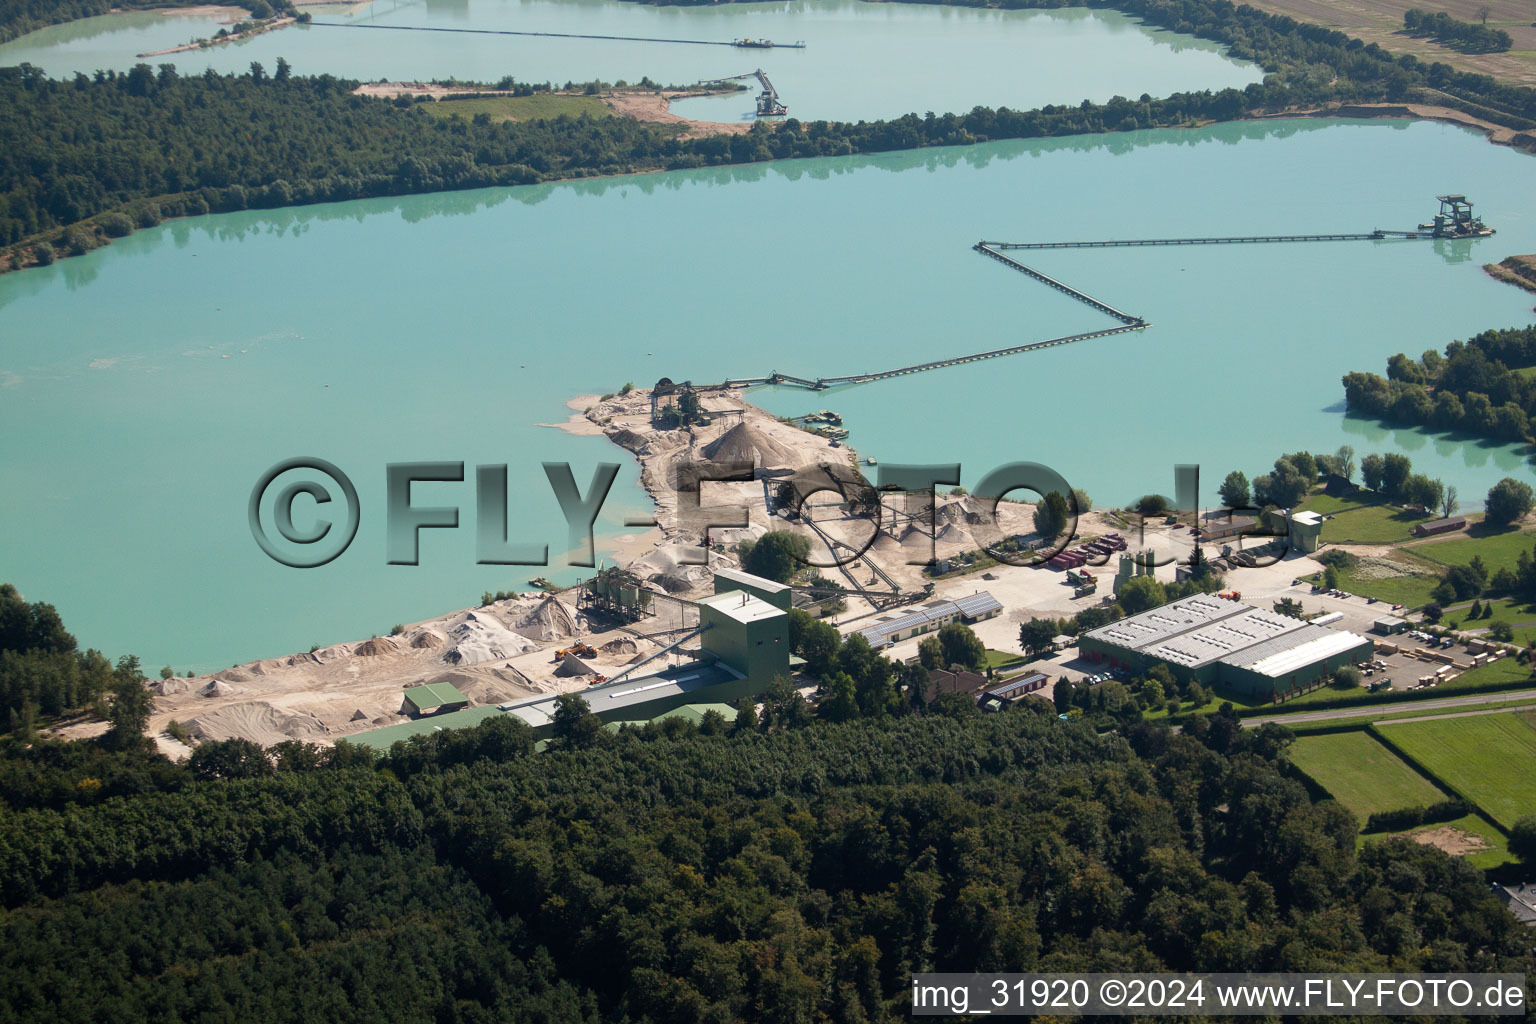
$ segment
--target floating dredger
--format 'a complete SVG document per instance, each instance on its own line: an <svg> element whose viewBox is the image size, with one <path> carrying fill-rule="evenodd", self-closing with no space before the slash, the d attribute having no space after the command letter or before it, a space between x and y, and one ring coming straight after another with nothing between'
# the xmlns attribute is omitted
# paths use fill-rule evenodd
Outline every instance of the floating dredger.
<svg viewBox="0 0 1536 1024"><path fill-rule="evenodd" d="M1418 226L1420 231L1429 231L1434 238L1470 238L1492 236L1496 231L1485 225L1481 218L1473 215L1472 210L1473 204L1467 200L1465 194L1439 195L1440 210L1431 223L1422 223Z"/></svg>

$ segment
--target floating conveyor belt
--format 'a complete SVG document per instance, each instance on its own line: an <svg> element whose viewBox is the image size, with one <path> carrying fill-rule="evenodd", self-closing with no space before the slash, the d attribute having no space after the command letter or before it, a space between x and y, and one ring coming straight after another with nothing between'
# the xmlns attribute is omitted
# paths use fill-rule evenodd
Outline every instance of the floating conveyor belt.
<svg viewBox="0 0 1536 1024"><path fill-rule="evenodd" d="M1157 246L1172 245L1248 244L1298 242L1381 240L1391 238L1412 239L1433 237L1429 232L1384 230L1376 229L1369 233L1251 236L1241 237L1209 237L1197 238L1014 243L993 241L978 242L977 249L1006 250Z"/></svg>
<svg viewBox="0 0 1536 1024"><path fill-rule="evenodd" d="M635 37L608 35L464 28L428 26L309 22L310 27L333 27L351 29L365 29L499 35L513 36L617 41L630 41L690 45L708 45L732 47L741 47L740 42L649 37ZM774 44L792 48L804 48L804 44Z"/></svg>
<svg viewBox="0 0 1536 1024"><path fill-rule="evenodd" d="M1130 328L1137 329L1148 326L1142 318L1129 314L1096 299L1064 283L1003 254L992 243L978 242L973 249L996 260L1117 319Z"/></svg>
<svg viewBox="0 0 1536 1024"><path fill-rule="evenodd" d="M811 379L776 372L760 377L730 379L715 385L702 386L701 390L738 388L762 385L791 386L814 390L864 383L1068 344L1142 330L1152 326L1144 318L1122 311L1005 254L1006 250L1089 248L1344 241L1433 238L1432 232L1376 229L1368 233L1288 235L1051 242L1022 242L980 241L971 248L1119 321L1122 326L996 349L875 372Z"/></svg>

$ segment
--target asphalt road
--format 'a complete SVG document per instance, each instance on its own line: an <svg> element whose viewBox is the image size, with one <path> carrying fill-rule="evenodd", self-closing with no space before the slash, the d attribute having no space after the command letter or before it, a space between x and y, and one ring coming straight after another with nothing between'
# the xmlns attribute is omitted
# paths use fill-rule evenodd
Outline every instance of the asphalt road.
<svg viewBox="0 0 1536 1024"><path fill-rule="evenodd" d="M1372 705L1246 718L1242 720L1245 727L1255 727L1271 722L1283 725L1331 720L1361 718L1378 718L1407 711L1424 711L1460 708L1474 708L1481 705L1528 699L1536 701L1536 689L1528 689L1469 694L1463 696L1411 701L1393 701Z"/></svg>

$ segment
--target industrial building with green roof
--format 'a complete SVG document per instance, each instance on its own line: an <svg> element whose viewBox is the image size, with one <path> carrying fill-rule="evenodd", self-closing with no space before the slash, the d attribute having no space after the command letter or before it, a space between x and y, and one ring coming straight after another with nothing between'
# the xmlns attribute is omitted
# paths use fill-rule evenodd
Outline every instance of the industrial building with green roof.
<svg viewBox="0 0 1536 1024"><path fill-rule="evenodd" d="M739 585L699 600L699 629L656 655L672 652L690 657L689 663L627 678L624 672L607 681L575 692L586 701L591 712L606 723L645 722L690 706L724 705L764 692L776 676L791 674L788 619L785 609L769 602ZM541 739L552 731L558 693L492 706L463 709L469 700L451 684L438 683L405 691L407 709L420 716L441 709L429 718L362 733L355 740L372 748L384 748L396 741L444 729L476 725L492 716L508 714L532 727ZM698 648L683 647L697 638ZM745 581L756 590L755 576ZM637 670L643 661L625 672Z"/></svg>
<svg viewBox="0 0 1536 1024"><path fill-rule="evenodd" d="M405 705L402 710L414 717L421 717L457 711L467 707L470 699L449 682L437 682L407 689L403 695Z"/></svg>
<svg viewBox="0 0 1536 1024"><path fill-rule="evenodd" d="M1226 685L1252 697L1267 698L1309 686L1344 666L1368 661L1374 649L1373 641L1349 632L1335 630L1212 595L1197 595L1091 630L1080 638L1079 651L1088 660L1141 673L1160 663L1178 678L1192 679L1206 685Z"/></svg>

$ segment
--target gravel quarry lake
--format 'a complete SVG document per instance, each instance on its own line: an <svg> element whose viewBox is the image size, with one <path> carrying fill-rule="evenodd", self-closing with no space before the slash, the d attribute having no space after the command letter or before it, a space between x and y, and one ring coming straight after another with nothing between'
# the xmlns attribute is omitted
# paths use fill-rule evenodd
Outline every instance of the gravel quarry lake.
<svg viewBox="0 0 1536 1024"><path fill-rule="evenodd" d="M584 573L565 564L566 526L538 463L568 460L582 489L599 461L624 466L598 524L600 554L648 504L626 454L605 441L538 426L565 421L569 397L669 378L703 382L779 371L811 377L871 371L1102 328L1115 322L970 250L977 239L1051 240L1341 232L1412 227L1433 212L1435 194L1465 191L1499 233L1491 239L1051 251L1031 260L1040 269L1153 324L1148 330L831 392L755 388L749 400L785 416L831 407L844 416L856 449L884 462L962 462L966 484L1009 460L1043 461L1105 505L1172 488L1173 462L1200 462L1205 500L1231 468L1259 474L1283 451L1398 450L1472 500L1503 475L1531 476L1521 450L1345 417L1340 375L1530 318L1530 295L1488 278L1481 265L1536 248L1536 180L1527 157L1449 124L1295 119L808 160L230 214L168 222L54 266L0 277L0 422L9 450L0 471L0 559L23 592L55 603L70 626L114 655L132 649L150 666L206 669L389 631L542 575L566 584ZM272 562L254 544L244 513L252 485L274 462L302 454L334 461L358 483L362 525L348 552L325 567L298 571ZM423 531L420 566L385 564L384 465L411 460L465 461L467 482L417 485L415 504L459 506L460 529ZM475 565L473 465L510 463L512 539L550 544L549 568ZM712 35L793 38L797 30L729 22L788 5L653 9L611 4L613 18L722 17ZM287 29L240 47L191 55L192 65L301 58ZM998 13L853 4L874 27L919 16L949 25ZM55 74L98 59L64 41L43 65ZM1049 103L1034 81L1019 97L977 94L971 102ZM418 67L378 66L377 75L432 77L430 45ZM20 59L45 31L0 48L0 64ZM1179 65L1220 55L1165 46ZM722 49L722 72L758 58ZM492 63L470 64L459 76L492 75ZM1182 87L1146 78L1134 93ZM109 33L85 43L124 49Z"/></svg>

